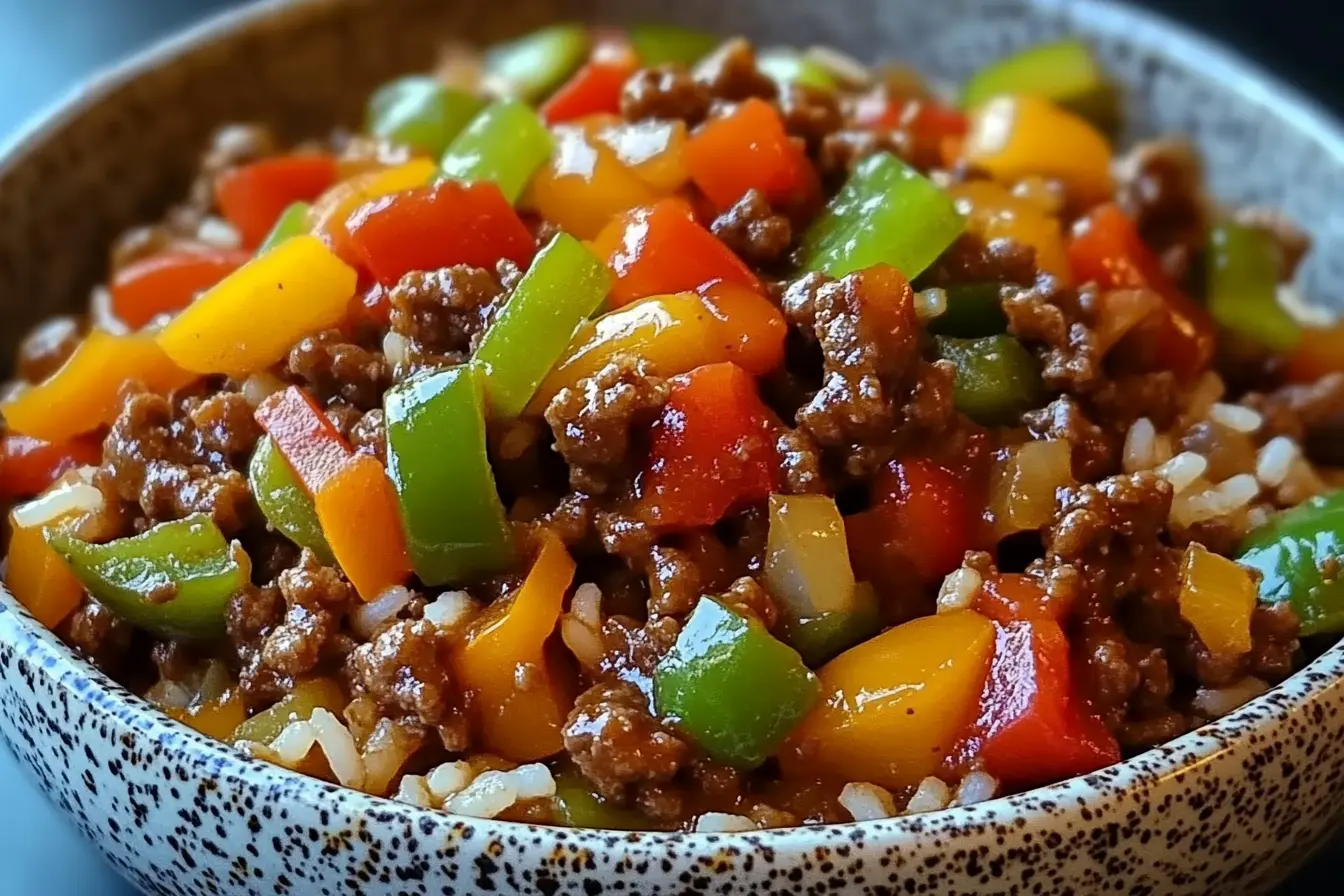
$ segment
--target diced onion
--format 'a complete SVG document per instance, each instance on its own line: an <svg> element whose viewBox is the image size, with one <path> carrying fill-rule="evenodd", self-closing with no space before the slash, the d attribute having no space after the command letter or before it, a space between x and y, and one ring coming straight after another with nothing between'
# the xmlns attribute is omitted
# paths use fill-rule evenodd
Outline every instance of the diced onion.
<svg viewBox="0 0 1344 896"><path fill-rule="evenodd" d="M999 783L993 776L983 771L976 770L969 773L963 778L957 789L954 804L960 806L967 806L986 801L993 798L997 794Z"/></svg>
<svg viewBox="0 0 1344 896"><path fill-rule="evenodd" d="M473 617L479 610L479 606L466 591L449 591L443 593L435 600L424 607L423 618L441 630L448 631L456 628Z"/></svg>
<svg viewBox="0 0 1344 896"><path fill-rule="evenodd" d="M359 605L350 614L351 630L363 640L368 641L386 623L396 617L414 597L414 593L403 586L398 585L390 588L372 601Z"/></svg>
<svg viewBox="0 0 1344 896"><path fill-rule="evenodd" d="M486 771L473 780L465 789L451 797L443 806L449 812L479 818L494 818L514 804L518 797L517 783L510 772Z"/></svg>
<svg viewBox="0 0 1344 896"><path fill-rule="evenodd" d="M285 383L272 373L268 371L257 371L247 377L242 384L241 393L249 406L256 408L271 395L286 388Z"/></svg>
<svg viewBox="0 0 1344 896"><path fill-rule="evenodd" d="M462 760L440 764L426 776L425 781L430 791L437 800L441 801L463 790L472 783L475 774L469 763Z"/></svg>
<svg viewBox="0 0 1344 896"><path fill-rule="evenodd" d="M750 818L740 815L716 812L707 812L698 817L695 824L695 832L702 833L736 833L756 830L756 825Z"/></svg>
<svg viewBox="0 0 1344 896"><path fill-rule="evenodd" d="M1267 683L1255 677L1248 676L1227 687L1221 688L1199 688L1192 701L1192 708L1206 717L1212 719L1227 715L1247 702L1267 692L1270 688Z"/></svg>
<svg viewBox="0 0 1344 896"><path fill-rule="evenodd" d="M435 802L425 782L425 778L414 775L405 775L401 780L393 799L399 802L426 809L435 808Z"/></svg>
<svg viewBox="0 0 1344 896"><path fill-rule="evenodd" d="M905 814L909 815L941 810L948 807L952 797L951 790L945 782L935 776L930 776L923 779L907 804Z"/></svg>
<svg viewBox="0 0 1344 896"><path fill-rule="evenodd" d="M519 800L541 799L553 797L556 792L556 783L550 770L544 765L540 763L533 763L520 766L512 771Z"/></svg>
<svg viewBox="0 0 1344 896"><path fill-rule="evenodd" d="M269 746L283 764L293 767L302 761L308 754L316 742L317 733L312 724L304 720L296 720L286 726Z"/></svg>
<svg viewBox="0 0 1344 896"><path fill-rule="evenodd" d="M971 608L983 585L982 575L974 569L962 567L948 574L940 587L937 599L937 612L942 613Z"/></svg>
<svg viewBox="0 0 1344 896"><path fill-rule="evenodd" d="M46 525L58 519L77 513L94 513L102 510L104 500L102 492L96 487L81 480L63 482L45 494L15 508L12 512L14 524L21 528L31 528Z"/></svg>
<svg viewBox="0 0 1344 896"><path fill-rule="evenodd" d="M223 249L239 249L242 244L241 235L235 227L224 219L214 216L205 216L197 228L196 239L214 248Z"/></svg>
<svg viewBox="0 0 1344 896"><path fill-rule="evenodd" d="M315 708L309 721L315 733L317 742L321 747L336 778L342 785L354 789L362 789L365 774L364 765L349 729L326 708Z"/></svg>
<svg viewBox="0 0 1344 896"><path fill-rule="evenodd" d="M841 792L838 801L843 808L850 813L854 820L860 822L894 817L898 814L896 805L892 794L884 788L870 783L847 783Z"/></svg>
<svg viewBox="0 0 1344 896"><path fill-rule="evenodd" d="M871 70L857 59L834 48L820 45L814 45L806 49L803 54L804 59L814 62L848 86L860 86L869 83L872 79Z"/></svg>

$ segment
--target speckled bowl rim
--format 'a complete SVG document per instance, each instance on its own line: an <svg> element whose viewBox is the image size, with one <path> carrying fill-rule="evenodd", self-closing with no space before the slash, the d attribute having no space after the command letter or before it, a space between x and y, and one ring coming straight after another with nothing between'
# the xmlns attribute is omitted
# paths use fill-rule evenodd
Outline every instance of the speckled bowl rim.
<svg viewBox="0 0 1344 896"><path fill-rule="evenodd" d="M894 843L1033 816L1071 805L1086 807L1112 796L1185 774L1237 745L1272 730L1287 712L1299 712L1334 689L1344 688L1344 643L1343 639L1284 682L1225 717L1138 756L1088 775L978 804L915 816L845 824L804 826L751 832L758 847L805 850L826 846L834 832L862 828L865 838ZM374 818L396 811L426 831L461 818L344 788L248 757L169 718L79 657L34 618L0 584L0 634L9 626L28 644L19 657L55 679L75 704L90 703L89 690L98 691L97 711L111 723L195 758L216 780L254 786L318 805L334 793L344 794L343 810ZM1258 108L1275 107L1276 114L1316 142L1344 168L1344 130L1321 105L1244 57L1162 16L1104 0L1029 0L1031 4L1103 33L1125 33L1133 44L1181 52L1186 62ZM85 81L29 121L0 147L0 180L26 155L40 151L47 137L141 74L224 39L231 39L258 29L280 27L287 18L339 0L263 0L243 8L219 13L136 54ZM602 831L637 849L650 851L674 845L694 849L717 845L732 834ZM553 837L565 829L512 822L471 818L473 824L484 829Z"/></svg>

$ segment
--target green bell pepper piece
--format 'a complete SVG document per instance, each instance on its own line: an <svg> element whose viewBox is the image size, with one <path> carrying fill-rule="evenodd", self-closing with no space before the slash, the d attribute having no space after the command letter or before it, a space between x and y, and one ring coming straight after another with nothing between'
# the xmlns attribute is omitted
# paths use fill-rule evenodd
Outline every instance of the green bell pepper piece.
<svg viewBox="0 0 1344 896"><path fill-rule="evenodd" d="M740 768L755 768L771 755L794 726L806 715L819 696L819 682L794 650L772 636L758 621L744 618L708 596L701 598L669 653L657 665L654 676L655 705L660 715L696 741L712 758Z"/></svg>
<svg viewBox="0 0 1344 896"><path fill-rule="evenodd" d="M1225 221L1213 227L1209 237L1206 274L1207 306L1212 317L1222 328L1276 353L1286 353L1295 347L1302 334L1301 325L1278 304L1277 295L1282 260L1280 246L1273 235L1263 230Z"/></svg>
<svg viewBox="0 0 1344 896"><path fill-rule="evenodd" d="M842 611L824 611L816 615L802 618L784 617L779 624L780 637L796 650L809 668L818 668L837 655L876 634L881 628L880 610L876 591L869 582L856 583L849 607Z"/></svg>
<svg viewBox="0 0 1344 896"><path fill-rule="evenodd" d="M1013 337L1004 334L972 339L938 336L935 341L938 356L953 363L956 367L955 384L955 400L957 408L973 420L987 426L1017 424L1022 413L1041 404L1043 387L1036 359Z"/></svg>
<svg viewBox="0 0 1344 896"><path fill-rule="evenodd" d="M515 100L499 100L483 110L451 143L441 160L440 171L443 176L468 182L489 181L496 183L508 201L515 203L533 175L549 158L554 147L554 141L548 129L534 110L525 103Z"/></svg>
<svg viewBox="0 0 1344 896"><path fill-rule="evenodd" d="M962 96L962 106L972 109L998 96L1009 95L1026 95L1042 97L1071 110L1105 128L1114 124L1119 112L1117 91L1100 67L1086 44L1073 38L1029 48L1000 60L980 70L965 85Z"/></svg>
<svg viewBox="0 0 1344 896"><path fill-rule="evenodd" d="M566 769L555 776L556 786L555 803L558 822L570 827L588 829L629 831L646 830L650 827L650 821L644 815L636 810L616 806L594 793L590 784L574 769Z"/></svg>
<svg viewBox="0 0 1344 896"><path fill-rule="evenodd" d="M646 67L674 64L690 67L716 49L720 42L718 37L710 33L675 25L657 24L643 24L629 27L628 37L641 64Z"/></svg>
<svg viewBox="0 0 1344 896"><path fill-rule="evenodd" d="M822 271L836 278L881 263L890 264L910 280L925 270L963 231L965 223L952 200L930 181L890 153L878 153L863 161L813 224L807 229L801 244L802 269L806 271Z"/></svg>
<svg viewBox="0 0 1344 896"><path fill-rule="evenodd" d="M522 412L549 371L563 355L577 329L600 307L611 288L613 277L604 263L572 235L560 233L538 254L476 350L474 360L486 368L485 389L493 419L513 419Z"/></svg>
<svg viewBox="0 0 1344 896"><path fill-rule="evenodd" d="M194 514L181 520L159 524L144 533L103 544L90 544L52 527L47 533L47 541L93 597L132 624L161 637L188 640L211 640L225 635L225 614L229 601L250 581L250 562L239 546L230 544L208 514Z"/></svg>
<svg viewBox="0 0 1344 896"><path fill-rule="evenodd" d="M309 548L324 565L335 565L334 556L323 534L313 501L302 485L269 436L262 436L249 465L249 485L260 510L272 527L300 547Z"/></svg>
<svg viewBox="0 0 1344 896"><path fill-rule="evenodd" d="M1007 327L1007 320L1000 303L1000 294L1003 284L995 283L956 284L944 289L947 307L943 314L929 321L926 327L929 333L967 338L989 336L1004 333Z"/></svg>
<svg viewBox="0 0 1344 896"><path fill-rule="evenodd" d="M590 37L586 26L574 23L564 23L541 28L511 41L493 46L486 52L486 75L508 94L532 102L539 100L556 88L584 62L589 53Z"/></svg>
<svg viewBox="0 0 1344 896"><path fill-rule="evenodd" d="M366 131L372 135L434 155L440 155L453 139L485 105L485 101L476 95L442 84L431 76L411 75L392 81L377 90L370 99L366 120Z"/></svg>
<svg viewBox="0 0 1344 896"><path fill-rule="evenodd" d="M827 91L834 91L838 86L837 80L830 70L815 60L796 50L789 48L773 48L763 50L758 54L757 65L759 70L773 80L781 89L789 84L799 84Z"/></svg>
<svg viewBox="0 0 1344 896"><path fill-rule="evenodd" d="M427 586L457 583L502 570L513 561L512 535L487 456L482 367L471 364L421 373L404 381L385 394L388 463L387 472L397 490L414 570Z"/></svg>
<svg viewBox="0 0 1344 896"><path fill-rule="evenodd" d="M1344 578L1339 567L1344 555L1344 490L1311 499L1278 515L1251 533L1241 546L1238 563L1261 572L1259 595L1263 603L1288 601L1296 612L1304 635L1344 632Z"/></svg>
<svg viewBox="0 0 1344 896"><path fill-rule="evenodd" d="M257 250L257 255L264 254L290 238L308 232L308 217L310 209L310 203L299 201L291 204L285 209L277 219L270 232Z"/></svg>

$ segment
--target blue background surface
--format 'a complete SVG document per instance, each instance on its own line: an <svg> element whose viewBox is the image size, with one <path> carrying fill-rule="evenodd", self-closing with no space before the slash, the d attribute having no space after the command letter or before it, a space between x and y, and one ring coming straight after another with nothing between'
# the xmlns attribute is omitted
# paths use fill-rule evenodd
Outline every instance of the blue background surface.
<svg viewBox="0 0 1344 896"><path fill-rule="evenodd" d="M148 41L214 11L237 4L231 0L0 0L0 134L7 134L93 70L131 52ZM0 894L53 896L137 896L135 891L109 870L93 850L45 799L6 752L0 749ZM1339 49L1344 43L1344 20L1312 16L1308 0L1153 0L1147 3L1213 33L1324 99L1340 114L1344 111L1344 92ZM1339 891L1344 874L1344 841L1328 846L1314 864L1283 890L1282 896Z"/></svg>

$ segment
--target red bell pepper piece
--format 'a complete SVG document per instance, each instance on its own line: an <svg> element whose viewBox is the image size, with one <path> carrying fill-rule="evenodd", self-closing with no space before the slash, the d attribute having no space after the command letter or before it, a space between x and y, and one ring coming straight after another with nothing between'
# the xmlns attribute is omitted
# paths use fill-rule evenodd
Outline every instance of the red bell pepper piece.
<svg viewBox="0 0 1344 896"><path fill-rule="evenodd" d="M1065 604L1050 597L1037 579L1022 574L1000 573L985 580L973 608L982 615L1004 624L1019 621L1049 620L1061 623L1069 608Z"/></svg>
<svg viewBox="0 0 1344 896"><path fill-rule="evenodd" d="M913 143L913 158L922 165L946 163L957 158L961 144L969 130L969 117L960 110L926 98L892 96L883 88L879 88L857 99L853 117L857 125L878 130L898 130L908 134Z"/></svg>
<svg viewBox="0 0 1344 896"><path fill-rule="evenodd" d="M295 385L265 398L254 414L261 426L272 439L308 493L314 497L324 484L346 465L353 452L323 411L305 391Z"/></svg>
<svg viewBox="0 0 1344 896"><path fill-rule="evenodd" d="M777 108L758 98L751 98L739 104L729 115L706 122L687 143L684 156L688 172L694 182L720 212L732 206L749 190L758 189L775 207L796 206L814 200L820 192L818 175L802 147L790 139Z"/></svg>
<svg viewBox="0 0 1344 896"><path fill-rule="evenodd" d="M369 272L385 287L393 287L406 273L465 264L492 269L504 257L526 269L536 251L534 238L496 185L487 181L468 185L454 180L446 180L435 185L420 187L372 200L356 209L346 220L352 246Z"/></svg>
<svg viewBox="0 0 1344 896"><path fill-rule="evenodd" d="M998 625L995 654L980 701L980 715L972 727L966 755L978 755L985 768L1010 790L1019 790L1096 771L1121 760L1119 744L1102 723L1072 691L1068 642L1059 624L1046 618Z"/></svg>
<svg viewBox="0 0 1344 896"><path fill-rule="evenodd" d="M638 484L641 501L656 526L678 529L712 525L736 506L765 500L780 484L780 471L774 436L775 420L759 396L754 379L737 365L726 362L702 366L674 379L670 397L652 429L650 457Z"/></svg>
<svg viewBox="0 0 1344 896"><path fill-rule="evenodd" d="M337 162L333 155L321 153L300 153L269 158L226 171L217 177L214 186L217 202L225 217L238 229L245 247L253 250L262 243L282 212L294 202L311 202L336 182L338 174Z"/></svg>
<svg viewBox="0 0 1344 896"><path fill-rule="evenodd" d="M965 488L953 473L925 458L909 458L890 462L873 480L870 494L874 506L865 512L846 518L846 527L852 562L860 579L885 581L893 578L892 573L909 569L924 581L933 582L959 566L971 542L969 508Z"/></svg>
<svg viewBox="0 0 1344 896"><path fill-rule="evenodd" d="M218 250L214 251L169 251L156 254L128 265L117 272L110 284L112 313L130 328L138 330L160 314L177 312L191 303L198 293L212 287L250 259L252 254L239 250Z"/></svg>
<svg viewBox="0 0 1344 896"><path fill-rule="evenodd" d="M612 34L598 40L589 61L584 65L541 106L540 114L549 126L596 114L619 114L621 94L625 83L638 67L638 58L623 35Z"/></svg>
<svg viewBox="0 0 1344 896"><path fill-rule="evenodd" d="M1134 224L1116 204L1105 204L1095 209L1076 225L1068 250L1071 267L1078 282L1094 281L1103 289L1150 289L1162 296L1166 303L1166 318L1155 336L1156 363L1183 376L1191 376L1206 368L1213 356L1215 329L1207 312L1191 301L1163 271L1156 256L1143 241Z"/></svg>
<svg viewBox="0 0 1344 896"><path fill-rule="evenodd" d="M607 301L613 309L643 297L695 290L707 283L717 280L743 285L760 293L762 285L750 268L697 221L690 206L683 200L670 197L652 206L633 209L607 225L592 244L595 253L606 260L617 279Z"/></svg>
<svg viewBox="0 0 1344 896"><path fill-rule="evenodd" d="M0 441L0 500L10 501L33 497L43 492L65 473L78 467L97 465L102 461L101 440L82 437L58 444L11 432Z"/></svg>

